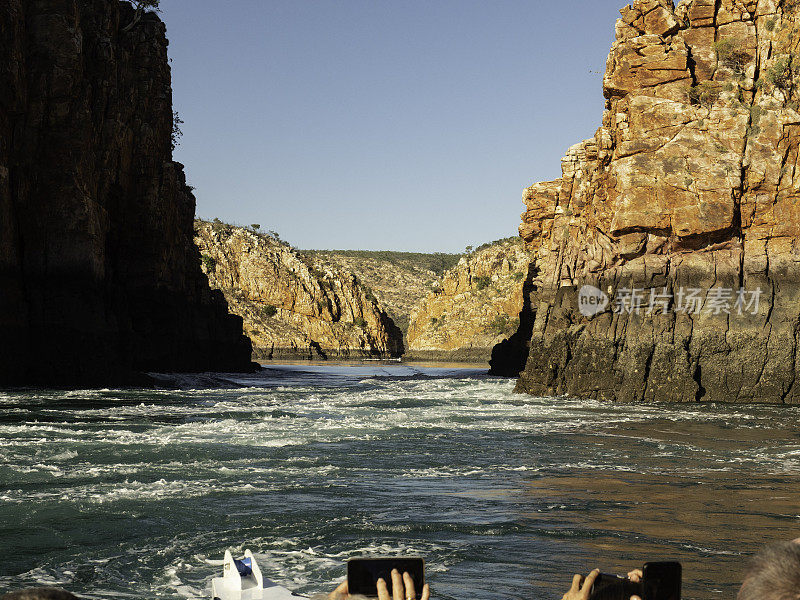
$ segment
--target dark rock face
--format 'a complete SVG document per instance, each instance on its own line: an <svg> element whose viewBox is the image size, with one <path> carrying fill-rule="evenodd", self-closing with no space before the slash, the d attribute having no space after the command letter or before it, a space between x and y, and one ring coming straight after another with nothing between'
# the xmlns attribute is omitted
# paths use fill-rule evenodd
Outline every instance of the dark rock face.
<svg viewBox="0 0 800 600"><path fill-rule="evenodd" d="M570 148L562 162L562 179L528 187L520 234L534 255L535 274L529 281L527 304L533 320L531 331L519 331L530 350L516 390L539 395L566 394L612 401L741 402L799 403L800 391L797 378L800 325L800 86L793 75L800 32L800 8L797 3L749 0L634 0L621 11L604 81L606 112L594 137ZM513 372L518 366L508 348L497 348L495 372ZM580 304L587 285L605 304Z"/></svg>
<svg viewBox="0 0 800 600"><path fill-rule="evenodd" d="M249 370L250 346L238 317L229 315L221 292L211 292L192 241L195 200L185 182L182 165L171 160L172 104L165 26L155 15L148 15L128 33L122 31L135 17L131 5L113 0L4 0L0 5L0 339L0 384L103 383L122 380L143 371Z"/></svg>
<svg viewBox="0 0 800 600"><path fill-rule="evenodd" d="M530 343L535 316L534 312L531 308L530 297L534 288L533 280L537 274L535 263L530 263L522 290L524 301L523 306L519 314L519 326L516 332L510 337L495 345L491 351L490 366L490 374L505 377L519 377L525 367L530 350Z"/></svg>

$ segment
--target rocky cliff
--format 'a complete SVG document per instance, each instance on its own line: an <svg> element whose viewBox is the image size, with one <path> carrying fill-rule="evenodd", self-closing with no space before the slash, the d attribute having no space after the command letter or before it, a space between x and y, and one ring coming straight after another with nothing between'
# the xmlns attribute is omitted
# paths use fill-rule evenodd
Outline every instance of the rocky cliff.
<svg viewBox="0 0 800 600"><path fill-rule="evenodd" d="M293 357L298 358L333 358L394 357L403 353L402 334L369 290L362 285L356 276L317 257L305 255L268 235L218 222L198 221L195 226L195 241L200 250L205 270L213 287L223 292L232 311L243 318L257 358Z"/></svg>
<svg viewBox="0 0 800 600"><path fill-rule="evenodd" d="M494 345L511 336L519 328L519 318L523 303L523 286L530 258L519 239L513 238L493 243L462 258L456 266L444 274L436 289L425 297L412 311L408 334L410 356L420 358L488 361Z"/></svg>
<svg viewBox="0 0 800 600"><path fill-rule="evenodd" d="M403 333L405 345L412 310L424 298L439 281L444 272L455 266L460 258L460 254L398 252L392 251L304 250L303 252L335 265L356 275L359 279L374 295Z"/></svg>
<svg viewBox="0 0 800 600"><path fill-rule="evenodd" d="M249 367L250 344L242 334L240 318L228 314L222 294L210 290L191 239L195 201L185 182L182 166L171 159L172 110L170 73L164 24L152 13L127 32L123 29L135 19L131 5L113 0L6 0L0 3L0 339L0 385L23 383L106 383L128 378L139 371L243 370Z"/></svg>
<svg viewBox="0 0 800 600"><path fill-rule="evenodd" d="M516 389L535 394L567 394L621 401L799 402L800 393L796 376L800 301L800 203L800 114L798 110L800 74L800 8L796 0L685 0L674 6L670 0L637 0L622 9L604 80L606 106L601 125L593 138L571 147L562 163L563 178L527 188L521 235L535 255L529 280L528 309L533 320L529 357ZM497 373L507 371L514 362L506 356L492 365Z"/></svg>

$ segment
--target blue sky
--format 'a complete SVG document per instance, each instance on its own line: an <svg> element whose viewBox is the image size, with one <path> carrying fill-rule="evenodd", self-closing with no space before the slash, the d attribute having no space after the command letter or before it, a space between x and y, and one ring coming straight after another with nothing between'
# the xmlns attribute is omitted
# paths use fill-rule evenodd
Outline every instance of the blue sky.
<svg viewBox="0 0 800 600"><path fill-rule="evenodd" d="M162 0L170 40L175 106L183 119L184 138L174 157L185 164L189 183L196 187L199 216L244 224L259 223L300 248L373 249L458 252L465 247L517 234L523 188L534 182L560 177L560 158L569 146L593 135L603 115L602 74L622 0L337 0Z"/></svg>

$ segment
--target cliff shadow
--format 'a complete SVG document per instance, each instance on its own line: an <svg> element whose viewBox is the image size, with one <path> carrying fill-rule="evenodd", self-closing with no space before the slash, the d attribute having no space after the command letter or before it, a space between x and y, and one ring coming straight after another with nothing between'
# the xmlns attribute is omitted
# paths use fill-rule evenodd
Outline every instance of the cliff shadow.
<svg viewBox="0 0 800 600"><path fill-rule="evenodd" d="M489 374L507 377L518 377L525 367L529 353L532 334L536 313L531 304L530 298L532 293L537 287L532 283L539 271L534 262L530 262L528 272L523 285L523 306L519 316L519 326L517 330L510 338L506 339L494 346L491 354Z"/></svg>
<svg viewBox="0 0 800 600"><path fill-rule="evenodd" d="M381 320L389 336L390 340L388 344L390 352L390 357L395 358L403 356L406 350L405 345L405 336L403 330L397 325L392 317L391 318L385 310L381 312Z"/></svg>

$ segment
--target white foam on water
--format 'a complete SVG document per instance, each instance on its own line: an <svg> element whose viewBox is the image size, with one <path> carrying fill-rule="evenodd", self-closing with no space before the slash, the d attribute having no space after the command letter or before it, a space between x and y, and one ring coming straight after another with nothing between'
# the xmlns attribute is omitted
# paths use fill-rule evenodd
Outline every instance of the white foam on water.
<svg viewBox="0 0 800 600"><path fill-rule="evenodd" d="M54 461L68 461L72 459L77 458L79 454L75 451L64 451L49 457L49 460Z"/></svg>
<svg viewBox="0 0 800 600"><path fill-rule="evenodd" d="M632 474L664 476L681 483L789 475L800 473L800 445L796 436L798 409L771 407L613 405L567 398L535 398L513 394L513 381L469 378L427 379L409 371L405 379L390 379L365 371L341 382L287 384L224 389L45 392L23 405L24 393L0 393L0 438L0 517L31 512L29 523L35 523L37 512L118 517L133 514L144 522L161 517L171 527L170 511L212 506L245 508L235 516L219 515L219 528L163 534L154 526L154 538L129 544L108 566L124 564L123 576L145 576L131 593L103 578L91 584L92 597L207 598L209 577L218 574L223 544L233 541L235 553L251 547L267 576L292 589L327 591L343 574L344 559L369 554L409 553L436 557L430 572L443 572L460 561L471 537L503 542L508 529L531 537L570 538L573 545L588 529L573 505L543 489L539 497L525 486L541 477L550 485L576 480L576 495L583 493L580 478L618 472L620 481L638 481ZM331 524L331 515L313 513L317 493L332 506L354 485L370 501L356 507L342 522L342 536L324 540L286 536L287 525L294 518L313 533ZM107 559L92 555L61 567L42 567L1 582L40 581L62 586L78 576L76 565ZM431 543L426 530L391 517L393 509L413 519L414 511L433 511L436 517L425 524L442 538ZM278 504L285 511L271 514L280 533L259 530L261 501ZM685 552L726 556L713 543L685 543ZM378 512L387 489L414 496ZM465 510L486 510L463 520L450 538L447 526ZM535 534L523 528L531 513L544 523ZM775 509L772 516L793 519L798 516ZM191 515L173 522L191 524ZM75 548L75 556L95 550Z"/></svg>

